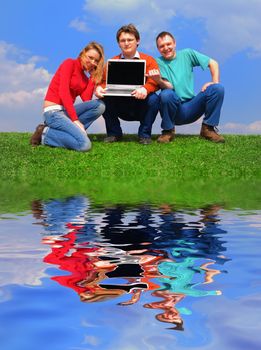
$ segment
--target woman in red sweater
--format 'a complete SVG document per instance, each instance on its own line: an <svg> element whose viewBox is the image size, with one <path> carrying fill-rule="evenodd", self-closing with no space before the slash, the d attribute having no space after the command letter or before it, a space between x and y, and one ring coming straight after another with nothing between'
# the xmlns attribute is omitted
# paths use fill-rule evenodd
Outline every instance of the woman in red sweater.
<svg viewBox="0 0 261 350"><path fill-rule="evenodd" d="M103 102L96 99L92 100L93 92L96 85L101 81L103 72L104 62L104 54L103 47L99 44L95 42L90 42L80 53L77 59L69 58L62 62L51 81L46 94L44 102L44 124L38 125L30 141L32 146L36 146L41 144L56 147L61 147L81 151L88 151L91 147L91 143L87 135L86 131L91 124L104 112L105 106ZM78 104L74 105L77 96L80 96L83 102Z"/></svg>

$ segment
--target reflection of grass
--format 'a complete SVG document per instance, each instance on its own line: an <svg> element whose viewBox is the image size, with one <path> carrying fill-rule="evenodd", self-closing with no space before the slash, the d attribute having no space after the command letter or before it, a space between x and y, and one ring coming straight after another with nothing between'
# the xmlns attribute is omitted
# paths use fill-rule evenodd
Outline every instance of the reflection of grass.
<svg viewBox="0 0 261 350"><path fill-rule="evenodd" d="M0 155L1 173L0 193L4 207L9 203L17 203L18 207L24 201L36 198L63 197L77 193L83 193L88 195L96 201L119 202L138 202L143 201L180 203L191 206L209 202L224 201L229 205L238 206L239 202L258 202L259 191L258 186L261 181L261 161L260 156L261 136L226 136L226 144L213 144L207 141L201 140L196 136L178 136L175 142L168 145L160 145L155 142L149 146L141 146L136 142L136 136L126 135L124 142L113 144L105 144L101 142L102 136L91 135L93 142L93 149L87 153L79 153L62 149L43 147L31 148L28 143L30 135L26 133L0 133L1 151Z"/></svg>

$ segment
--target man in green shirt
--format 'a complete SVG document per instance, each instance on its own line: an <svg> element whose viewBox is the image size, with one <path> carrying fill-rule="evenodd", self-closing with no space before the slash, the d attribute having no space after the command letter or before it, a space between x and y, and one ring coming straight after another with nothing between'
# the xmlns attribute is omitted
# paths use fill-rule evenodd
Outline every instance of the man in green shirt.
<svg viewBox="0 0 261 350"><path fill-rule="evenodd" d="M224 138L216 132L216 127L219 123L221 109L224 96L224 88L219 82L219 67L217 62L211 58L192 49L185 49L176 51L176 41L172 34L168 32L161 32L156 39L157 47L161 55L157 60L160 70L160 74L162 79L169 83L169 87L161 90L160 97L160 111L162 119L161 126L163 130L158 140L159 143L167 143L173 140L175 135L175 125L182 125L189 124L194 122L204 115L200 135L201 137L214 142L225 142ZM194 90L193 67L199 66L204 70L208 68L212 77L212 81L205 83L202 88L200 94L194 95ZM155 75L156 82L159 77Z"/></svg>

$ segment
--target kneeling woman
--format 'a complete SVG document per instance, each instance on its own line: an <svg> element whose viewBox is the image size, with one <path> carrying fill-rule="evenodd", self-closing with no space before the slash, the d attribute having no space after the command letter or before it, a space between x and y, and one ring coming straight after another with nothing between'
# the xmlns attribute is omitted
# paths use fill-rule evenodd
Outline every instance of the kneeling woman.
<svg viewBox="0 0 261 350"><path fill-rule="evenodd" d="M31 146L36 146L40 144L56 147L61 147L79 151L88 151L91 147L91 143L87 135L86 131L91 124L104 112L105 108L104 103L99 100L92 100L93 92L96 84L99 83L102 77L104 64L104 52L102 46L95 42L91 42L81 51L77 59L68 58L61 64L50 82L44 102L44 124L39 124L30 140ZM75 100L77 96L80 96L83 102L78 104L74 105Z"/></svg>

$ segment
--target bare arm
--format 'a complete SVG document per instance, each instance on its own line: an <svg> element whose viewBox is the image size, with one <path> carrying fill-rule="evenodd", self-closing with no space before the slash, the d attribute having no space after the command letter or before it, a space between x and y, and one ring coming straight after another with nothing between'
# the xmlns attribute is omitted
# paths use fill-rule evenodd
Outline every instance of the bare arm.
<svg viewBox="0 0 261 350"><path fill-rule="evenodd" d="M202 88L201 91L205 91L208 86L214 84L219 83L220 79L219 71L219 67L218 62L212 59L210 59L209 65L208 65L212 79L212 81L210 82L205 83Z"/></svg>

